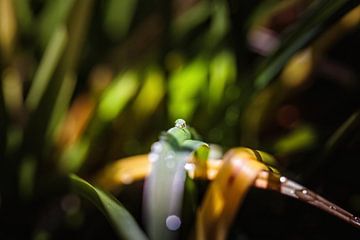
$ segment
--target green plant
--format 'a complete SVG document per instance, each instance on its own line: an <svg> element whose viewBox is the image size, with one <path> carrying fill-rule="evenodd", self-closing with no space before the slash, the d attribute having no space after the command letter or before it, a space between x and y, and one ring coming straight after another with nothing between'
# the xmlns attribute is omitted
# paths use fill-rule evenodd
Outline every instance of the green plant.
<svg viewBox="0 0 360 240"><path fill-rule="evenodd" d="M38 0L0 0L0 239L31 238L37 239L78 237L107 238L114 237L100 218L86 217L96 214L91 207L69 192L68 174L76 174L92 182L103 169L115 168L111 163L116 159L148 152L160 131L171 125L175 119L182 118L191 123L207 141L219 144L225 149L240 145L269 152L279 160L279 166L296 180L310 186L353 212L359 212L359 194L357 181L358 117L358 76L359 4L353 0L316 1L298 0L286 1L270 0L241 2L233 0L150 1ZM266 232L273 238L296 235L306 237L307 229L316 226L324 239L332 235L331 229L340 229L348 238L359 236L356 232L315 212L307 226L303 217L291 218L300 214L290 206L291 211L279 210L270 205L271 221L251 222L252 216L261 213L262 196L252 198L252 189L243 206L233 223L241 228L230 229L230 236L261 238L258 234ZM118 183L104 177L104 188L110 188L139 223L142 215L130 202L139 203L142 197L136 192L146 169L139 161L137 181L122 190L135 191L128 194L120 193ZM193 212L193 201L200 202L207 187L208 181L192 182L188 180L184 192L187 212ZM205 143L188 142L192 150L206 158ZM273 231L275 222L287 226L286 230ZM197 175L203 175L204 161L200 161ZM190 193L196 184L200 185L198 194ZM293 205L280 200L282 208ZM252 199L256 207L250 207L247 199ZM194 222L189 221L186 227L192 230ZM92 226L98 224L101 230L95 231ZM254 225L259 226L259 232L252 230ZM9 226L19 226L14 232ZM77 179L79 186L87 185ZM298 231L290 226L300 226Z"/></svg>
<svg viewBox="0 0 360 240"><path fill-rule="evenodd" d="M216 176L208 188L204 197L200 202L198 197L200 189L195 183L195 179L206 180L212 178L207 169L213 170L208 158L208 144L192 139L191 128L187 127L184 120L178 119L174 127L162 134L159 142L155 142L150 153L142 164L149 164L150 173L144 172L142 178L146 177L143 193L143 211L147 232L150 239L175 239L180 235L184 238L209 239L225 239L232 222L251 185L261 188L275 190L281 193L313 205L355 226L360 228L360 219L299 184L280 175L278 170L274 167L276 163L273 157L263 152L244 148L233 149L226 154L223 160L215 160L218 169L215 174ZM73 174L70 178L75 190L91 201L100 209L113 225L119 237L127 239L146 239L145 234L121 204L98 189ZM131 183L137 174L131 173L130 168L125 171L105 172L101 178L111 178L115 175L125 184ZM182 227L182 231L179 230L183 222L193 222L193 228ZM137 158L128 161L127 165L133 165ZM186 208L192 208L190 212L183 214ZM190 155L195 150L195 156ZM183 200L187 198L189 202Z"/></svg>

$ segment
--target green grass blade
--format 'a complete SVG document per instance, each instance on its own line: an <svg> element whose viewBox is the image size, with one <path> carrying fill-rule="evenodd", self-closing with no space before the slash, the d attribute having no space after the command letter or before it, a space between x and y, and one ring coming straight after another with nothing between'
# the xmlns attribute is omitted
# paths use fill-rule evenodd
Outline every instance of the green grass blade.
<svg viewBox="0 0 360 240"><path fill-rule="evenodd" d="M137 240L147 239L145 234L131 215L119 201L118 201L112 196L93 186L84 180L75 175L71 174L70 177L70 181L72 186L75 191L93 203L105 216L111 224L116 232L120 239Z"/></svg>
<svg viewBox="0 0 360 240"><path fill-rule="evenodd" d="M224 96L226 85L234 82L236 75L236 68L235 57L231 52L227 51L223 51L215 56L213 60L211 61L210 65L209 94L209 108L213 110L215 108L219 106Z"/></svg>
<svg viewBox="0 0 360 240"><path fill-rule="evenodd" d="M165 94L165 82L164 73L160 69L156 68L152 68L147 71L145 79L142 87L132 106L132 108L135 113L137 118L145 119L151 115L156 110L163 98Z"/></svg>
<svg viewBox="0 0 360 240"><path fill-rule="evenodd" d="M4 99L3 92L3 87L1 83L0 85L0 167L3 160L5 154L7 141L7 116Z"/></svg>
<svg viewBox="0 0 360 240"><path fill-rule="evenodd" d="M151 239L171 239L176 238L178 228L180 228L182 221L187 222L187 220L182 219L181 215L186 176L185 165L192 154L196 154L200 163L204 163L207 159L209 151L209 147L206 143L192 139L190 131L186 126L172 128L162 135L161 140L153 144L149 158L151 162L151 172L145 183L144 192L144 203L146 218L146 225ZM161 208L158 207L160 204Z"/></svg>
<svg viewBox="0 0 360 240"><path fill-rule="evenodd" d="M178 17L175 20L172 24L171 28L171 32L172 36L175 41L180 41L190 32L202 23L206 21L206 19L210 17L211 15L211 9L212 11L211 4L207 1L200 1L194 6Z"/></svg>
<svg viewBox="0 0 360 240"><path fill-rule="evenodd" d="M304 16L289 34L283 37L281 44L276 51L265 60L256 74L254 82L256 89L263 89L281 70L293 54L306 45L320 33L327 22L342 10L342 7L351 0L335 0L333 1L321 0L314 3L304 14Z"/></svg>
<svg viewBox="0 0 360 240"><path fill-rule="evenodd" d="M38 33L37 37L41 47L45 47L49 40L59 25L65 22L69 15L76 1L74 0L54 0L52 1L47 1L44 9L39 17L36 21L36 24Z"/></svg>
<svg viewBox="0 0 360 240"><path fill-rule="evenodd" d="M30 33L33 22L34 17L31 9L30 2L31 1L18 0L14 0L14 4L16 13L17 20L19 24L21 31L28 34L29 33Z"/></svg>
<svg viewBox="0 0 360 240"><path fill-rule="evenodd" d="M119 75L114 81L107 89L104 93L100 101L98 109L98 113L99 118L106 122L114 119L121 112L128 102L133 97L137 90L139 85L138 76L137 72L129 70L129 71Z"/></svg>
<svg viewBox="0 0 360 240"><path fill-rule="evenodd" d="M58 64L56 64L56 68L43 93L43 95L39 101L36 108L31 113L28 119L28 123L26 127L23 142L24 154L32 154L40 159L45 159L43 154L53 142L53 135L56 125L63 115L72 96L77 75L75 71L77 68L79 57L83 48L82 42L84 42L88 27L88 22L90 19L94 1L76 1L70 15L69 19L66 19L66 29L68 33L67 43L64 51ZM39 168L43 168L43 164L38 164Z"/></svg>
<svg viewBox="0 0 360 240"><path fill-rule="evenodd" d="M170 77L169 86L169 103L168 107L170 118L174 120L178 118L183 118L187 120L191 119L192 116L198 103L196 99L204 89L204 87L207 83L208 71L208 63L206 59L201 57L198 57L182 68L172 73Z"/></svg>
<svg viewBox="0 0 360 240"><path fill-rule="evenodd" d="M53 106L53 113L51 116L47 130L46 137L49 139L53 139L56 128L63 117L64 113L67 111L68 107L70 104L71 97L73 93L75 86L76 81L75 76L71 75L73 74L69 74L64 77L63 82L59 90L59 93L57 98Z"/></svg>
<svg viewBox="0 0 360 240"><path fill-rule="evenodd" d="M123 37L128 33L136 8L137 4L137 0L120 0L122 1L115 0L111 0L107 2L106 11L104 21L104 28L108 35L114 40L119 39Z"/></svg>
<svg viewBox="0 0 360 240"><path fill-rule="evenodd" d="M225 1L214 1L212 4L212 14L211 25L209 28L208 32L205 34L204 39L204 45L205 49L208 49L209 51L218 45L223 39L227 34L229 30L229 17L228 8Z"/></svg>
<svg viewBox="0 0 360 240"><path fill-rule="evenodd" d="M120 74L119 74L107 88L101 96L93 119L84 135L78 141L63 152L59 161L59 167L61 171L70 172L77 172L85 162L90 150L90 148L104 128L120 114L128 104L129 102L137 92L139 84L139 77L137 72L133 70L129 70Z"/></svg>
<svg viewBox="0 0 360 240"><path fill-rule="evenodd" d="M316 134L314 130L314 129L309 126L305 125L293 130L292 132L285 136L275 142L274 147L274 149L276 153L281 155L297 153L303 151L312 147L316 144L317 138Z"/></svg>
<svg viewBox="0 0 360 240"><path fill-rule="evenodd" d="M52 76L56 68L65 49L66 44L67 40L67 31L64 26L60 26L54 33L51 39L38 68L35 74L34 79L28 94L26 101L26 107L30 110L36 109L40 100L41 99Z"/></svg>
<svg viewBox="0 0 360 240"><path fill-rule="evenodd" d="M337 145L341 143L347 135L353 131L355 127L359 125L360 121L360 111L357 111L351 115L334 133L325 144L325 150L324 152L325 156L330 156L330 155L334 150L337 146Z"/></svg>

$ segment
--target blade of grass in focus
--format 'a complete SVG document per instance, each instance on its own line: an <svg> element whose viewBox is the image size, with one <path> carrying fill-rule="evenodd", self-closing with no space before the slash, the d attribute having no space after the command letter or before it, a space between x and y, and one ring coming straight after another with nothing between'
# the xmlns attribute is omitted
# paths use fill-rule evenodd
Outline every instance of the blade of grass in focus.
<svg viewBox="0 0 360 240"><path fill-rule="evenodd" d="M113 227L116 233L121 239L138 240L147 239L146 235L141 229L135 220L131 215L124 207L121 203L117 201L114 197L91 185L89 183L75 175L70 175L70 182L75 192L79 193L82 196L87 199L95 205L106 217Z"/></svg>
<svg viewBox="0 0 360 240"><path fill-rule="evenodd" d="M151 170L150 174L146 180L144 190L144 201L145 219L148 232L151 239L160 239L158 238L170 239L176 237L179 233L178 231L183 221L186 222L189 220L182 219L181 214L184 191L186 186L192 186L185 183L186 176L185 165L193 153L198 157L199 165L199 169L204 162L205 167L209 149L208 145L200 141L191 140L191 134L189 130L186 126L177 126L172 128L162 135L160 141L153 144L149 159L151 163ZM160 184L163 187L159 188ZM159 205L163 207L158 208Z"/></svg>

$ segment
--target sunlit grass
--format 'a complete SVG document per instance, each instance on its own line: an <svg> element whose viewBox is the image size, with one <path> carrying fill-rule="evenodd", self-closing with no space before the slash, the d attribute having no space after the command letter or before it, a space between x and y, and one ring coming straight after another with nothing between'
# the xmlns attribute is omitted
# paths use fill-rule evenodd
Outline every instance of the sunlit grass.
<svg viewBox="0 0 360 240"><path fill-rule="evenodd" d="M117 235L126 239L224 238L229 235L241 238L243 233L232 233L231 224L237 222L241 204L250 188L256 186L255 176L263 168L275 174L280 174L276 167L288 169L305 182L324 177L312 175L325 165L330 168L329 158L346 155L344 159L355 157L353 149L359 121L356 101L358 94L356 52L346 60L336 48L357 33L360 20L358 4L351 0L285 1L266 0L261 3L229 1L142 1L122 0L97 1L65 0L42 1L0 0L0 223L0 238L20 239L25 236L36 239L67 238L74 233L83 236L95 230L88 227L103 221L97 218L84 218L93 214L90 206L78 203L73 216L60 207L69 192L68 174L75 173L114 193L125 201L123 206L115 198L74 175L70 175L71 188L94 203L108 219ZM217 159L209 159L209 141L220 145L225 150L242 145L263 150L249 153L249 149L242 148L233 157L217 155ZM346 94L338 108L317 104ZM161 134L179 117L196 127L200 134L182 123ZM343 180L343 188L358 194L349 179ZM227 188L227 178L235 178L236 188ZM249 169L240 171L237 164L244 160ZM16 233L6 229L15 223L20 226ZM69 218L76 216L79 224L71 224ZM124 197L121 191L129 188L132 192ZM99 224L102 237L108 237ZM145 190L137 186L145 181ZM264 186L264 179L259 179L259 186ZM267 151L279 158L280 164ZM137 209L139 201L144 207Z"/></svg>

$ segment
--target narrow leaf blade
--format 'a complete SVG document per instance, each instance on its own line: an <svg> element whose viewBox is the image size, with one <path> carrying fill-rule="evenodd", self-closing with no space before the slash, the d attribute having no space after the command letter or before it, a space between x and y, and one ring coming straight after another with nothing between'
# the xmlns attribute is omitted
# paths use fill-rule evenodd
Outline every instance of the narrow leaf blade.
<svg viewBox="0 0 360 240"><path fill-rule="evenodd" d="M147 239L145 234L138 225L135 220L131 215L124 207L124 206L113 197L107 194L101 190L93 186L84 180L75 175L71 174L70 177L70 181L72 186L75 191L93 203L105 216L111 224L119 237L122 239L126 239L143 240Z"/></svg>

